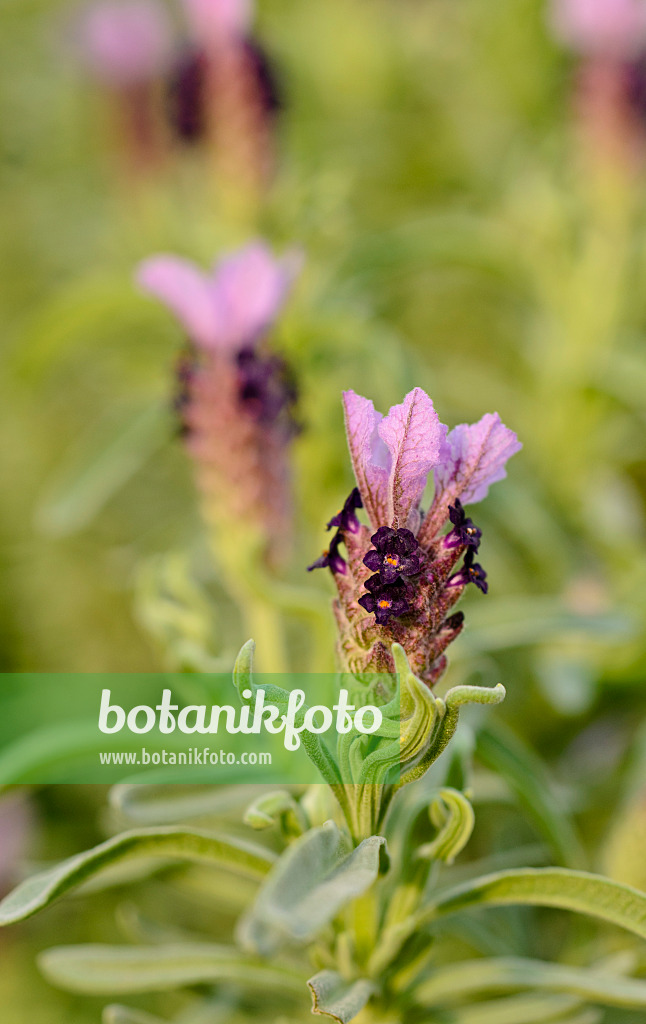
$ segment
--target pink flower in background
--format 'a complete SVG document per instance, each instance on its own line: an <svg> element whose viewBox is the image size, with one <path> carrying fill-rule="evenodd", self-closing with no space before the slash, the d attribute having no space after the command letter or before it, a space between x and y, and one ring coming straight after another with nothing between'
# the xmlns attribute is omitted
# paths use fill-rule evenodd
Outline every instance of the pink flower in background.
<svg viewBox="0 0 646 1024"><path fill-rule="evenodd" d="M218 44L223 41L245 38L249 31L252 18L252 7L251 0L182 0L186 19L196 40L203 45Z"/></svg>
<svg viewBox="0 0 646 1024"><path fill-rule="evenodd" d="M169 255L153 257L140 265L136 279L141 287L158 298L168 306L182 325L193 343L206 349L219 349L235 350L254 343L269 329L281 310L298 267L298 259L294 253L277 260L263 243L256 242L219 261L210 272L205 272L187 260Z"/></svg>
<svg viewBox="0 0 646 1024"><path fill-rule="evenodd" d="M203 143L213 158L218 181L229 191L244 197L245 202L266 186L275 168L275 120L281 105L281 96L272 65L260 41L255 38L251 27L253 11L251 0L181 0L192 43L176 62L170 90L170 119L177 138L186 143Z"/></svg>
<svg viewBox="0 0 646 1024"><path fill-rule="evenodd" d="M139 286L166 304L188 335L188 349L179 361L176 404L187 449L195 464L206 517L217 538L241 523L259 527L267 543L267 553L272 560L278 560L291 529L288 447L299 429L294 412L297 396L293 375L287 363L270 349L266 337L282 309L301 261L294 252L277 259L263 242L255 242L219 261L211 271L204 271L187 260L169 255L155 256L141 264L135 276Z"/></svg>
<svg viewBox="0 0 646 1024"><path fill-rule="evenodd" d="M513 432L503 425L498 414L488 414L473 425L461 424L448 434L427 394L417 387L384 416L375 410L372 402L352 391L343 394L347 437L357 485L341 510L327 524L337 529L327 550L308 569L329 568L339 591L334 609L339 629L339 651L342 663L350 672L393 672L391 644L398 641L404 648L414 671L432 687L446 668L445 650L461 631L464 615L449 612L470 582L485 594L488 590L487 574L475 558L483 533L466 514L462 504L483 500L490 485L506 476L505 462L522 447ZM435 474L435 498L427 515L420 506L431 473ZM370 521L370 529L360 523L355 510L364 507ZM347 562L339 549L344 544ZM454 572L461 557L464 563Z"/></svg>
<svg viewBox="0 0 646 1024"><path fill-rule="evenodd" d="M162 73L167 68L172 49L172 34L165 8L155 0L104 0L85 9L78 26L78 43L84 63L92 74L116 86L127 85L145 81Z"/></svg>
<svg viewBox="0 0 646 1024"><path fill-rule="evenodd" d="M646 0L553 0L551 12L551 23L555 34L560 41L581 53L630 57L640 50L646 42Z"/></svg>

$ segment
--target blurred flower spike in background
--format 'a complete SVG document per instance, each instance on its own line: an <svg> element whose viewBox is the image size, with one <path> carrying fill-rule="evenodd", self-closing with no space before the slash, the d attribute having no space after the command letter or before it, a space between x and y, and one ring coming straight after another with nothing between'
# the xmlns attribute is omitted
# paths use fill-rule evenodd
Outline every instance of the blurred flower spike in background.
<svg viewBox="0 0 646 1024"><path fill-rule="evenodd" d="M138 284L169 307L188 336L188 348L178 365L179 395L176 403L188 452L196 463L206 520L226 545L225 535L242 523L260 530L271 554L282 550L291 530L288 449L297 429L294 413L296 390L290 367L267 347L266 338L282 308L300 264L300 257L293 252L278 260L262 242L255 242L218 262L213 270L206 273L185 259L165 254L146 260L137 271Z"/></svg>
<svg viewBox="0 0 646 1024"><path fill-rule="evenodd" d="M173 34L166 8L154 0L107 0L86 8L79 17L75 33L78 59L88 74L103 87L110 120L108 127L123 169L128 178L146 176L164 164L168 156L167 131L164 122L164 83L173 62Z"/></svg>
<svg viewBox="0 0 646 1024"><path fill-rule="evenodd" d="M446 666L445 649L462 629L462 614L447 615L470 581L486 594L486 572L473 558L481 539L481 531L466 514L461 502L474 503L486 497L490 485L504 478L506 461L522 448L515 434L503 424L497 414L486 414L477 424L461 424L450 431L441 423L429 396L417 387L383 417L369 400L351 391L344 393L347 435L357 486L343 508L327 525L338 527L328 551L310 567L331 569L338 591L335 612L339 629L341 662L352 672L393 672L391 645L396 641L406 650L412 670L431 686L439 679ZM419 508L430 473L435 475L435 496L427 515ZM353 510L364 505L371 527L361 526ZM345 544L348 562L339 553L339 544ZM454 571L463 556L463 566Z"/></svg>
<svg viewBox="0 0 646 1024"><path fill-rule="evenodd" d="M646 135L646 3L642 0L553 0L550 15L551 26L556 39L579 55L581 60L575 96L575 109L587 150L593 155L607 157L615 164L630 169L636 161L641 166Z"/></svg>
<svg viewBox="0 0 646 1024"><path fill-rule="evenodd" d="M177 63L171 86L171 119L176 135L188 142L203 141L212 154L218 178L231 190L253 190L268 183L274 166L274 116L280 105L273 71L264 50L252 34L251 27L253 11L249 0L182 0L192 43Z"/></svg>

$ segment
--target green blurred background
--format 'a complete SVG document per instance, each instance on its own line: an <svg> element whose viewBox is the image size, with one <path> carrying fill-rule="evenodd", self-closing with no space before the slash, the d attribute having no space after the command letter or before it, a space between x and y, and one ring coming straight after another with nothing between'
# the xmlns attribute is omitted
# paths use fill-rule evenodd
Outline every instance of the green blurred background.
<svg viewBox="0 0 646 1024"><path fill-rule="evenodd" d="M574 104L576 60L550 38L544 0L259 0L257 31L275 66L283 93L277 178L254 214L230 216L202 154L186 151L134 187L124 176L103 90L83 73L68 37L76 8L61 0L4 0L0 12L0 322L1 326L0 441L0 651L3 671L150 671L166 666L178 631L224 660L245 637L213 570L205 569L203 534L190 473L169 412L173 364L183 338L168 314L137 292L131 278L136 262L155 251L177 251L205 265L220 251L262 234L279 249L297 243L305 252L305 268L275 340L297 369L305 430L296 443L294 482L298 511L293 560L282 568L284 578L320 593L328 583L303 573L321 547L325 523L351 487L339 391L353 387L386 409L414 385L423 386L449 425L496 410L525 445L478 514L491 593L468 595L466 631L456 645L449 680L504 681L509 695L501 714L544 758L578 814L592 866L602 866L612 810L630 800L642 774L646 589L645 518L646 157L627 170L582 146ZM12 1009L9 1024L97 1021L101 1004L56 993L37 977L32 953L55 940L113 938L113 902L106 895L56 910L2 939L0 995ZM105 834L101 791L73 787L32 794L19 872L87 845Z"/></svg>

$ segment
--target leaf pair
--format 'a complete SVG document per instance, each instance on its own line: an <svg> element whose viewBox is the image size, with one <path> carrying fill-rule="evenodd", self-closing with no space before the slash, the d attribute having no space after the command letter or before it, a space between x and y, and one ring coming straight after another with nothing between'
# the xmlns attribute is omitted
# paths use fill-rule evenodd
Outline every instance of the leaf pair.
<svg viewBox="0 0 646 1024"><path fill-rule="evenodd" d="M368 838L352 851L348 841L333 822L329 822L307 832L283 853L261 888L253 906L240 920L237 931L238 939L245 948L264 955L271 955L288 942L309 943L351 901L368 889L378 877L381 851L385 848L385 839L376 835Z"/></svg>

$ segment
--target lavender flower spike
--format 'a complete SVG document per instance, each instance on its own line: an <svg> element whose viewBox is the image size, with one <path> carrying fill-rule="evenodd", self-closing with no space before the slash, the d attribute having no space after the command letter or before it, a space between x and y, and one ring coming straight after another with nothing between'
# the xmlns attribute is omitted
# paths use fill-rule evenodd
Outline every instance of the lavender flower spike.
<svg viewBox="0 0 646 1024"><path fill-rule="evenodd" d="M468 503L484 498L491 483L505 477L505 461L521 447L515 435L502 424L497 414L486 414L477 424L457 426L447 437L447 428L439 421L432 402L422 389L415 388L383 418L370 401L348 390L344 395L347 438L358 488L357 501L352 493L343 510L328 523L339 527L332 547L309 568L330 568L339 595L333 605L339 631L338 654L343 667L354 674L394 671L393 642L404 648L412 672L432 688L446 668L445 650L463 628L462 613L450 613L466 587L472 584L484 594L488 592L487 573L474 559L483 533L466 514L460 499ZM424 517L419 507L430 471L435 470L436 492L430 512ZM361 523L355 513L362 500L373 529ZM338 553L341 542L345 547L347 560Z"/></svg>
<svg viewBox="0 0 646 1024"><path fill-rule="evenodd" d="M266 542L267 558L278 565L291 532L289 448L300 427L295 412L297 389L290 366L268 345L266 335L282 307L296 269L293 257L275 258L264 244L256 242L220 261L211 272L204 272L188 261L174 256L156 256L142 263L136 275L139 285L168 305L188 334L188 344L178 363L176 403L184 444L195 465L198 485L203 501L203 513L218 543L242 523ZM327 564L341 572L344 561L333 546Z"/></svg>
<svg viewBox="0 0 646 1024"><path fill-rule="evenodd" d="M375 531L381 526L417 530L420 522L419 506L430 471L439 459L447 429L439 420L431 400L421 388L414 388L400 405L393 406L385 417L374 409L373 403L352 391L343 394L347 435L356 479L363 502Z"/></svg>
<svg viewBox="0 0 646 1024"><path fill-rule="evenodd" d="M185 329L193 343L204 349L233 351L255 343L269 328L277 316L286 298L297 268L297 261L292 253L281 259L276 259L262 242L255 242L220 261L211 272L204 272L187 260L170 255L160 255L143 262L138 269L136 280L141 287L158 298L170 308Z"/></svg>

